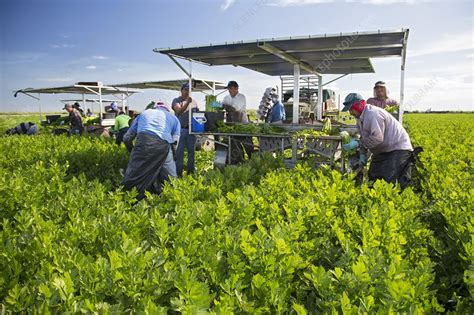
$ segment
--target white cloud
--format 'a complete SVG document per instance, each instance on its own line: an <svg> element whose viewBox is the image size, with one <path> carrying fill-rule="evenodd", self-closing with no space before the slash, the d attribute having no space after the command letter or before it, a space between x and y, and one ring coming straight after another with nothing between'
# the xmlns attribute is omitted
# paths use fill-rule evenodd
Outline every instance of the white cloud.
<svg viewBox="0 0 474 315"><path fill-rule="evenodd" d="M94 65L89 65L85 67L87 68L85 69L91 70L95 70L97 67Z"/></svg>
<svg viewBox="0 0 474 315"><path fill-rule="evenodd" d="M416 57L434 54L440 53L457 52L457 51L472 50L474 49L474 40L472 31L468 31L464 33L446 35L438 40L434 41L423 47L408 52L408 57Z"/></svg>
<svg viewBox="0 0 474 315"><path fill-rule="evenodd" d="M226 10L230 8L235 2L235 0L225 0L223 4L221 6L221 10L225 11Z"/></svg>
<svg viewBox="0 0 474 315"><path fill-rule="evenodd" d="M103 60L109 59L109 57L100 55L96 55L91 57L94 59L101 60Z"/></svg>
<svg viewBox="0 0 474 315"><path fill-rule="evenodd" d="M346 2L350 3L352 2L357 3L361 3L375 5L381 5L400 4L416 4L421 3L432 2L429 0L346 0Z"/></svg>
<svg viewBox="0 0 474 315"><path fill-rule="evenodd" d="M431 0L346 0L342 1L332 0L278 0L270 3L267 5L285 7L290 6L299 6L319 4L326 3L340 2L355 3L360 3L374 5L379 5L402 4L413 4L431 2Z"/></svg>
<svg viewBox="0 0 474 315"><path fill-rule="evenodd" d="M50 45L50 47L55 49L60 48L73 48L76 46L72 44L68 44L62 43L64 44L54 44Z"/></svg>
<svg viewBox="0 0 474 315"><path fill-rule="evenodd" d="M325 3L330 3L335 1L333 0L280 0L276 2L269 3L269 5L274 6L286 7L291 6L300 6L316 4Z"/></svg>

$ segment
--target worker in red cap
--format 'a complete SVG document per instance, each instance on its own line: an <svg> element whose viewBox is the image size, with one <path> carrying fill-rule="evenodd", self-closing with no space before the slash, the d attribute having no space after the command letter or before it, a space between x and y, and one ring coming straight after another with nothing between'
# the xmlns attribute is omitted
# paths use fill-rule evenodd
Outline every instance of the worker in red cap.
<svg viewBox="0 0 474 315"><path fill-rule="evenodd" d="M366 103L362 96L357 93L350 93L345 98L343 111L348 111L356 118L360 136L359 140L353 139L347 144L343 145L343 149L349 151L359 147L362 153L360 159L363 164L368 162L365 153L368 149L372 154L372 159L368 174L370 180L383 179L388 182L398 182L402 188L409 184L411 180L411 170L414 160L413 149L408 134L399 121L398 121L389 113L383 109Z"/></svg>

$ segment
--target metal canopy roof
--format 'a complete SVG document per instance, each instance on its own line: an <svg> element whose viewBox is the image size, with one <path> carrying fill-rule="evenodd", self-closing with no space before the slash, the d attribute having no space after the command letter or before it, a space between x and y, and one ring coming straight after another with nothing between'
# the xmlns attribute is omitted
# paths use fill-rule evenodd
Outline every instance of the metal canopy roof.
<svg viewBox="0 0 474 315"><path fill-rule="evenodd" d="M60 102L65 103L83 102L90 103L99 103L100 100L98 99L69 99L67 100L60 100ZM117 101L117 99L102 99L102 102L112 102Z"/></svg>
<svg viewBox="0 0 474 315"><path fill-rule="evenodd" d="M107 95L130 94L140 92L139 90L120 88L109 86L104 86L98 83L89 84L85 85L77 84L69 86L58 87L44 88L28 88L17 91L15 95L19 93L38 94L58 94L62 93L67 94L99 94L99 89L102 95Z"/></svg>
<svg viewBox="0 0 474 315"><path fill-rule="evenodd" d="M126 88L147 89L151 89L180 90L183 83L189 82L189 79L184 79L171 80L157 81L149 81L133 83L115 84L112 86ZM226 89L226 84L217 81L197 79L192 78L192 90L201 92L213 89L213 85L217 89Z"/></svg>
<svg viewBox="0 0 474 315"><path fill-rule="evenodd" d="M334 35L328 35L267 39L246 42L242 41L208 46L155 49L153 50L172 57L178 57L212 65L231 65L240 66L269 75L293 75L293 64L301 64L301 74L332 74L371 73L375 71L369 58L396 56L401 56L404 48L404 40L408 35L408 29L393 31L341 33Z"/></svg>

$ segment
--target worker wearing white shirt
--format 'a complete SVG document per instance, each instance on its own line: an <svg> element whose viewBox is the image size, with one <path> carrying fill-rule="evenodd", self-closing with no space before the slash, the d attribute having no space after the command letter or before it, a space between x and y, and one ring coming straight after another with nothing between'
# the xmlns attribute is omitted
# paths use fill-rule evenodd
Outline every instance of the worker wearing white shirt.
<svg viewBox="0 0 474 315"><path fill-rule="evenodd" d="M229 95L225 96L222 102L224 107L227 112L227 121L229 122L244 123L248 123L248 118L246 112L246 98L244 94L239 93L239 86L236 81L229 81L227 88L229 92Z"/></svg>
<svg viewBox="0 0 474 315"><path fill-rule="evenodd" d="M227 122L240 123L247 123L249 122L246 111L246 98L243 94L239 93L239 84L235 81L229 81L227 88L230 94L225 97L222 102L225 109L227 113ZM242 136L243 137L234 137L235 141L232 145L233 151L235 152L231 154L236 158L237 163L243 160L244 154L243 156L242 146L246 153L249 159L250 159L254 150L253 141L252 137Z"/></svg>

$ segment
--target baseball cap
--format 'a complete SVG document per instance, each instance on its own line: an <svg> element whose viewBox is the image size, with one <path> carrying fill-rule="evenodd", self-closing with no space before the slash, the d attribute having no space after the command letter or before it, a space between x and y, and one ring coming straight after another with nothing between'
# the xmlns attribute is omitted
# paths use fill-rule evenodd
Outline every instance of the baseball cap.
<svg viewBox="0 0 474 315"><path fill-rule="evenodd" d="M184 82L181 86L181 90L186 90L184 89L189 90L189 84L187 81L185 84Z"/></svg>
<svg viewBox="0 0 474 315"><path fill-rule="evenodd" d="M229 81L227 85L227 88L235 87L239 87L238 83L235 81Z"/></svg>
<svg viewBox="0 0 474 315"><path fill-rule="evenodd" d="M354 102L361 100L363 100L363 97L358 93L349 93L345 98L343 103L344 107L341 111L343 111L344 112L349 110Z"/></svg>

